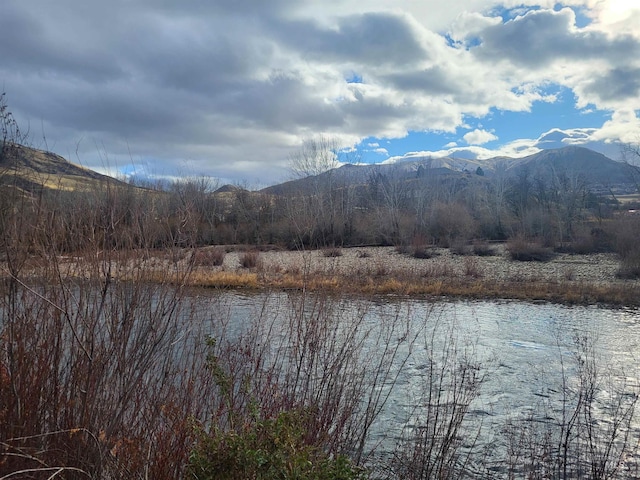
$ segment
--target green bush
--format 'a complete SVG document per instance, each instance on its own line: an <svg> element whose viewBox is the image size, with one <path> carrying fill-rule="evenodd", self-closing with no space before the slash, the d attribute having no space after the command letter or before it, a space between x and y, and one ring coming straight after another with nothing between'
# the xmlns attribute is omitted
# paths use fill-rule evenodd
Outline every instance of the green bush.
<svg viewBox="0 0 640 480"><path fill-rule="evenodd" d="M196 431L197 443L190 457L189 469L191 477L199 480L243 480L247 479L264 480L286 480L290 479L303 480L363 480L367 478L366 471L353 465L349 458L343 455L329 456L319 446L310 444L306 441L307 433L304 426L310 424L306 419L307 413L299 411L282 412L274 418L259 420L235 430L214 429L207 434L201 427Z"/></svg>

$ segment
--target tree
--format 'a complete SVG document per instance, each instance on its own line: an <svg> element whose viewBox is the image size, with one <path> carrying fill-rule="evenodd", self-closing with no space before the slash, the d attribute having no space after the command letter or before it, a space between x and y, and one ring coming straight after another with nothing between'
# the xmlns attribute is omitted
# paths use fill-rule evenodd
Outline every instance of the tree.
<svg viewBox="0 0 640 480"><path fill-rule="evenodd" d="M640 193L640 165L636 162L640 161L640 140L637 142L624 144L621 149L621 156L623 161L628 167L632 181L634 182L637 192Z"/></svg>
<svg viewBox="0 0 640 480"><path fill-rule="evenodd" d="M316 176L339 166L338 153L339 146L336 139L327 137L322 135L316 138L311 138L304 140L301 149L290 156L290 167L294 178L304 178L312 176Z"/></svg>
<svg viewBox="0 0 640 480"><path fill-rule="evenodd" d="M328 246L343 243L344 239L344 207L351 207L352 203L348 201L349 196L339 195L345 186L336 184L333 170L339 166L338 153L339 144L336 139L323 136L305 140L300 150L290 157L290 167L294 177L300 179L310 178L307 182L303 183L299 194L299 205L306 207L302 213L297 207L292 213L297 216L301 215L314 221L305 223L308 227L303 231L298 231L298 237L301 244L310 244L314 246Z"/></svg>

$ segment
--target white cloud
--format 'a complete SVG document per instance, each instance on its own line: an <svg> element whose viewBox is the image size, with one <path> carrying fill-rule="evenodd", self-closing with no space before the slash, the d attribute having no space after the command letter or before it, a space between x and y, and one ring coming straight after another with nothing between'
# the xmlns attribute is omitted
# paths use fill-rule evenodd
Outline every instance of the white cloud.
<svg viewBox="0 0 640 480"><path fill-rule="evenodd" d="M498 137L492 133L488 131L479 129L476 129L470 132L469 132L463 136L463 140L470 145L481 145L498 139Z"/></svg>
<svg viewBox="0 0 640 480"><path fill-rule="evenodd" d="M528 112L536 102L553 102L557 99L544 93L549 85L562 85L577 94L577 106L614 111L611 121L598 130L597 142L625 139L639 130L634 110L640 109L640 10L620 0L565 0L564 5L579 7L593 22L579 29L572 9L554 10L556 0L462 0L455 2L399 0L391 5L388 1L303 0L183 2L164 0L116 1L108 4L82 1L3 0L0 22L0 77L15 116L24 123L43 126L49 148L93 168L112 162L123 166L139 158L148 159L149 166L169 175L186 164L202 173L222 177L275 182L285 176L287 159L305 137L321 134L337 138L347 148L366 138L404 138L410 131L453 132L497 110ZM477 146L497 139L502 133L479 129L464 136L468 152L486 153ZM494 12L497 6L524 8L519 16L506 23ZM529 147L513 144L504 151L526 151ZM346 83L355 71L364 83ZM461 43L449 43L446 33Z"/></svg>

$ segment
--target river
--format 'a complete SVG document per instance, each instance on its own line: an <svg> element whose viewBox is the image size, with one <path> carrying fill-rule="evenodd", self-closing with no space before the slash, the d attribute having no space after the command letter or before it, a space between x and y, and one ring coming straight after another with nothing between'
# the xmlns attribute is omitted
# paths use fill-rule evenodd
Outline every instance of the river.
<svg viewBox="0 0 640 480"><path fill-rule="evenodd" d="M618 456L618 450L637 441L638 422L634 411L640 375L640 312L636 310L581 307L506 301L427 301L392 298L322 300L322 306L313 295L301 302L299 294L276 293L252 295L216 293L214 305L206 294L202 296L211 315L212 335L221 335L216 325L224 324L225 335L238 335L261 323L259 336L263 342L294 336L291 326L292 311L305 311L309 319L315 316L335 328L357 325L364 340L356 345L362 349L359 359L369 369L379 369L378 356L397 362L397 367L378 389L389 394L370 429L366 446L391 455L399 441L413 433L433 429L433 436L445 435L436 423L443 421L441 415L452 417L461 413L464 417L451 436L457 457L474 456L463 468L485 478L490 473L498 478L524 475L522 468L529 468L542 478L546 472L564 469L566 478L581 477L586 463L593 462L595 441L586 444L585 436L611 446L606 455ZM570 471L558 465L569 462L555 450L566 433L564 445L572 444ZM457 412L452 406L466 402L465 408ZM620 432L628 427L631 437L620 436ZM635 474L625 470L624 478L635 478ZM631 459L635 451L619 453ZM347 338L348 327L338 337ZM544 469L536 464L550 462ZM389 344L395 348L390 356Z"/></svg>

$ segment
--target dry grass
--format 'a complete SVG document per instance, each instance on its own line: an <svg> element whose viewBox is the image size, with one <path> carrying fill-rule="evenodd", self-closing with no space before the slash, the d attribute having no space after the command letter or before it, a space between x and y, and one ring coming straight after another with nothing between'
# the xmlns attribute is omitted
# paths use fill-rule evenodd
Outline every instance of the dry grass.
<svg viewBox="0 0 640 480"><path fill-rule="evenodd" d="M153 257L143 258L133 252L123 253L119 259L127 265L143 265L144 274L137 278L157 283L185 284L210 288L233 289L266 289L323 291L338 294L365 294L423 296L446 296L454 298L491 299L509 299L577 304L605 304L615 306L639 306L640 300L637 294L638 282L616 280L614 271L609 281L591 279L580 270L582 264L593 264L595 257L586 257L573 263L560 262L556 267L547 263L511 262L500 257L448 257L441 252L436 259L410 261L405 255L398 257L370 249L363 257L361 251L346 252L341 258L326 258L322 255L307 257L316 259L321 263L311 265L300 263L275 263L268 257L257 256L257 268L208 266L198 254L158 252ZM166 263L177 259L185 265L192 260L195 264L192 273L187 277L167 270ZM76 261L69 261L69 267L61 260L65 275L79 277L84 276ZM353 255L354 267L341 267L343 261L349 266L349 255ZM123 280L129 279L125 274L119 277L117 268L112 274ZM40 265L35 260L32 267L35 275ZM243 255L249 254L253 257L254 252L242 252L238 257L240 263ZM500 276L495 273L501 268L509 268Z"/></svg>

